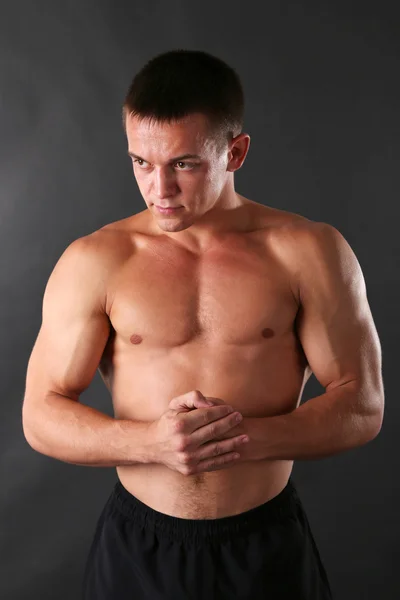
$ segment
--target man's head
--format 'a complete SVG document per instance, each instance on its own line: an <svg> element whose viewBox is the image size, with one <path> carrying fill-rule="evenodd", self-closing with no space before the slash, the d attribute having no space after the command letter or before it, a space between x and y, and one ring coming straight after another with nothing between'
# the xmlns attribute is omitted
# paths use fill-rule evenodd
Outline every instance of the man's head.
<svg viewBox="0 0 400 600"><path fill-rule="evenodd" d="M132 158L134 172L141 194L160 228L166 231L180 231L201 220L212 209L226 209L234 206L235 200L233 174L242 164L247 153L250 139L247 134L241 134L244 109L244 98L240 81L234 70L221 60L204 52L184 50L174 50L158 56L149 61L135 77L127 93L123 107L123 120L128 142L128 152ZM170 216L162 215L155 206L182 207ZM184 158L188 154L197 156Z"/></svg>

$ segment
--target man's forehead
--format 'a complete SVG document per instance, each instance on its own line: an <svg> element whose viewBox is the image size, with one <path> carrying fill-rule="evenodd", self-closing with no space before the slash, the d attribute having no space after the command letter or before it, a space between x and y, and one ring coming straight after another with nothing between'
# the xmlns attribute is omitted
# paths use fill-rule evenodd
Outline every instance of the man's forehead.
<svg viewBox="0 0 400 600"><path fill-rule="evenodd" d="M178 120L168 121L156 121L148 118L140 119L136 116L132 117L128 117L126 123L127 131L131 135L142 138L152 138L174 136L189 137L194 140L199 141L210 137L210 130L208 122L205 116L200 114L195 114L186 116Z"/></svg>
<svg viewBox="0 0 400 600"><path fill-rule="evenodd" d="M135 148L139 151L138 146L157 146L158 149L173 152L183 153L198 154L209 152L211 148L214 144L214 140L210 133L206 119L203 115L190 115L178 121L166 122L155 122L148 119L139 120L137 117L129 117L126 124L127 136L129 141L130 151L135 152Z"/></svg>
<svg viewBox="0 0 400 600"><path fill-rule="evenodd" d="M182 128L194 126L207 128L209 121L206 115L201 113L190 113L178 119L160 120L150 117L142 117L137 115L127 114L126 121L127 123L136 128L157 129L178 128Z"/></svg>

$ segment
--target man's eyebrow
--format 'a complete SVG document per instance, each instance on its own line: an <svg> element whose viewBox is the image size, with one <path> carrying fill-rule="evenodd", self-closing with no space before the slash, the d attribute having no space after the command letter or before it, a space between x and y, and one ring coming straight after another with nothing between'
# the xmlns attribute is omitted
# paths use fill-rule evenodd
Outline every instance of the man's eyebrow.
<svg viewBox="0 0 400 600"><path fill-rule="evenodd" d="M186 154L173 158L168 161L170 164L187 159L200 159L201 161L201 156L200 156L196 154ZM148 162L146 160L132 152L128 151L128 155L136 159L143 160L143 161Z"/></svg>

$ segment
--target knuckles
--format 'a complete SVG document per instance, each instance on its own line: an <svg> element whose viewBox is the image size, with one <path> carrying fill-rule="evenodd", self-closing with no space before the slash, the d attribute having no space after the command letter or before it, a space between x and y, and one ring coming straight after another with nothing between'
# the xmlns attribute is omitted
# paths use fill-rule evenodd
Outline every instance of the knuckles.
<svg viewBox="0 0 400 600"><path fill-rule="evenodd" d="M178 417L172 421L172 426L173 432L179 434L183 433L185 426L184 420Z"/></svg>
<svg viewBox="0 0 400 600"><path fill-rule="evenodd" d="M186 453L187 455L186 449L189 443L189 438L185 435L179 434L181 435L176 436L175 439L175 449L180 453Z"/></svg>
<svg viewBox="0 0 400 600"><path fill-rule="evenodd" d="M181 468L181 473L186 476L191 475L195 473L195 471L194 469L186 465Z"/></svg>
<svg viewBox="0 0 400 600"><path fill-rule="evenodd" d="M189 466L192 464L193 460L191 453L185 452L181 452L180 454L179 452L178 459L179 461L182 465Z"/></svg>

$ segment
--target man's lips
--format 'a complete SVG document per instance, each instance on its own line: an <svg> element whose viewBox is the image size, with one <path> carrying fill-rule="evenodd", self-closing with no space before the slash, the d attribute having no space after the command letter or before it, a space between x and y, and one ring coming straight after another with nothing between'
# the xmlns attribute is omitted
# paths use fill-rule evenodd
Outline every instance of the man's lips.
<svg viewBox="0 0 400 600"><path fill-rule="evenodd" d="M183 208L182 206L172 207L163 207L156 205L155 205L158 211L163 214L172 214L181 208Z"/></svg>

